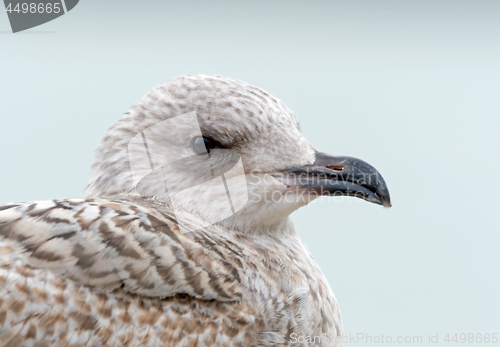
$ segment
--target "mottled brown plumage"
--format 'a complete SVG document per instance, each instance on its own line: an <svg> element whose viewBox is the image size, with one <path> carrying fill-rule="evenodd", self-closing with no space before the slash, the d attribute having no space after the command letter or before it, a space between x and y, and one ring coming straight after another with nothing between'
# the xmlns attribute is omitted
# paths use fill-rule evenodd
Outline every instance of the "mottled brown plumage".
<svg viewBox="0 0 500 347"><path fill-rule="evenodd" d="M321 273L306 248L295 233L279 234L267 237L224 233L215 226L210 230L200 230L190 233L180 233L164 205L153 202L122 197L112 199L72 199L4 205L0 215L0 233L3 237L1 249L0 288L0 340L3 345L32 345L37 341L45 342L47 346L57 345L128 346L195 346L201 341L208 346L239 346L286 345L291 332L307 332L312 322L316 331L338 333L341 329L330 317L339 319L337 306ZM310 318L312 307L320 319Z"/></svg>

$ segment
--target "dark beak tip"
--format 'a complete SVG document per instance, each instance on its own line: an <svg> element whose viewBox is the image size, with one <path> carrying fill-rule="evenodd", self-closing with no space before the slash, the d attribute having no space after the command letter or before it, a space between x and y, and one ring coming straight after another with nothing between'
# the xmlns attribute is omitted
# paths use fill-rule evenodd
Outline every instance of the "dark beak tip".
<svg viewBox="0 0 500 347"><path fill-rule="evenodd" d="M384 180L380 174L377 175L379 183L378 186L375 190L375 194L383 207L388 208L392 207L391 199L390 195L389 190Z"/></svg>
<svg viewBox="0 0 500 347"><path fill-rule="evenodd" d="M387 193L384 194L380 194L378 191L376 194L380 202L380 206L381 205L386 208L391 208L392 206L391 199L389 195L388 190Z"/></svg>

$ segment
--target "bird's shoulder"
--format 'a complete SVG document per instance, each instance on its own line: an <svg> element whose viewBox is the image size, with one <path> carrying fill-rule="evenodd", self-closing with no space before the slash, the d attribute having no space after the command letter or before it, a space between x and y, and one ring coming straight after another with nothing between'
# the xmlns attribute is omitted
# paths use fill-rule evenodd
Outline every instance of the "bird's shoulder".
<svg viewBox="0 0 500 347"><path fill-rule="evenodd" d="M70 279L76 283L108 292L118 289L130 293L151 297L167 297L182 293L198 299L224 301L237 301L242 298L246 279L243 249L238 244L214 235L202 229L181 232L174 216L168 208L147 200L115 197L108 198L61 199L0 205L0 264L18 260L30 267L46 269L60 277Z"/></svg>

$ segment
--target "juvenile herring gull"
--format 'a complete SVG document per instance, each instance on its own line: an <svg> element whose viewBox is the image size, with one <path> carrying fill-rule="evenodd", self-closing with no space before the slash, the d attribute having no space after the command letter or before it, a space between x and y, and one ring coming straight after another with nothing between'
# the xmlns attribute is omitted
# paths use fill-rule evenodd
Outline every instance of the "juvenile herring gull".
<svg viewBox="0 0 500 347"><path fill-rule="evenodd" d="M84 198L0 204L0 346L337 346L341 345L342 323L337 302L323 274L294 228L288 215L320 195L352 195L389 208L390 199L386 184L378 172L366 162L350 157L332 156L316 151L301 134L294 114L281 100L260 89L230 78L202 75L177 77L149 92L110 128L97 151Z"/></svg>

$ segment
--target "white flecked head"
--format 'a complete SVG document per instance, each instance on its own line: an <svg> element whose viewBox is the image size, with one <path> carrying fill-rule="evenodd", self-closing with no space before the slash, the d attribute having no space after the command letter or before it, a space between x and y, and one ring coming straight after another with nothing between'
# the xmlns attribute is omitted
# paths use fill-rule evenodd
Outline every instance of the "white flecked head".
<svg viewBox="0 0 500 347"><path fill-rule="evenodd" d="M195 111L203 136L213 139L223 148L238 153L241 157L246 177L247 187L241 187L240 192L247 191L250 199L244 208L223 222L226 226L240 230L277 228L287 226L287 215L308 202L301 199L272 199L269 195L276 191L280 193L286 191L286 186L269 175L289 167L305 165L313 163L315 158L315 150L300 133L297 120L292 111L279 99L261 89L227 77L200 75L176 77L157 87L143 97L118 121L110 128L97 151L86 192L88 196L139 195L160 200L166 200L163 182L160 177L150 177L148 181L140 182L145 186L138 194L132 175L128 147L132 138L146 129L165 120ZM182 196L181 206L184 211L195 214L212 223L220 221L220 215L215 206L200 206L196 195L187 193ZM169 173L169 175L178 175L181 181L185 172ZM204 170L193 164L192 170ZM191 145L190 139L186 139L185 147Z"/></svg>

